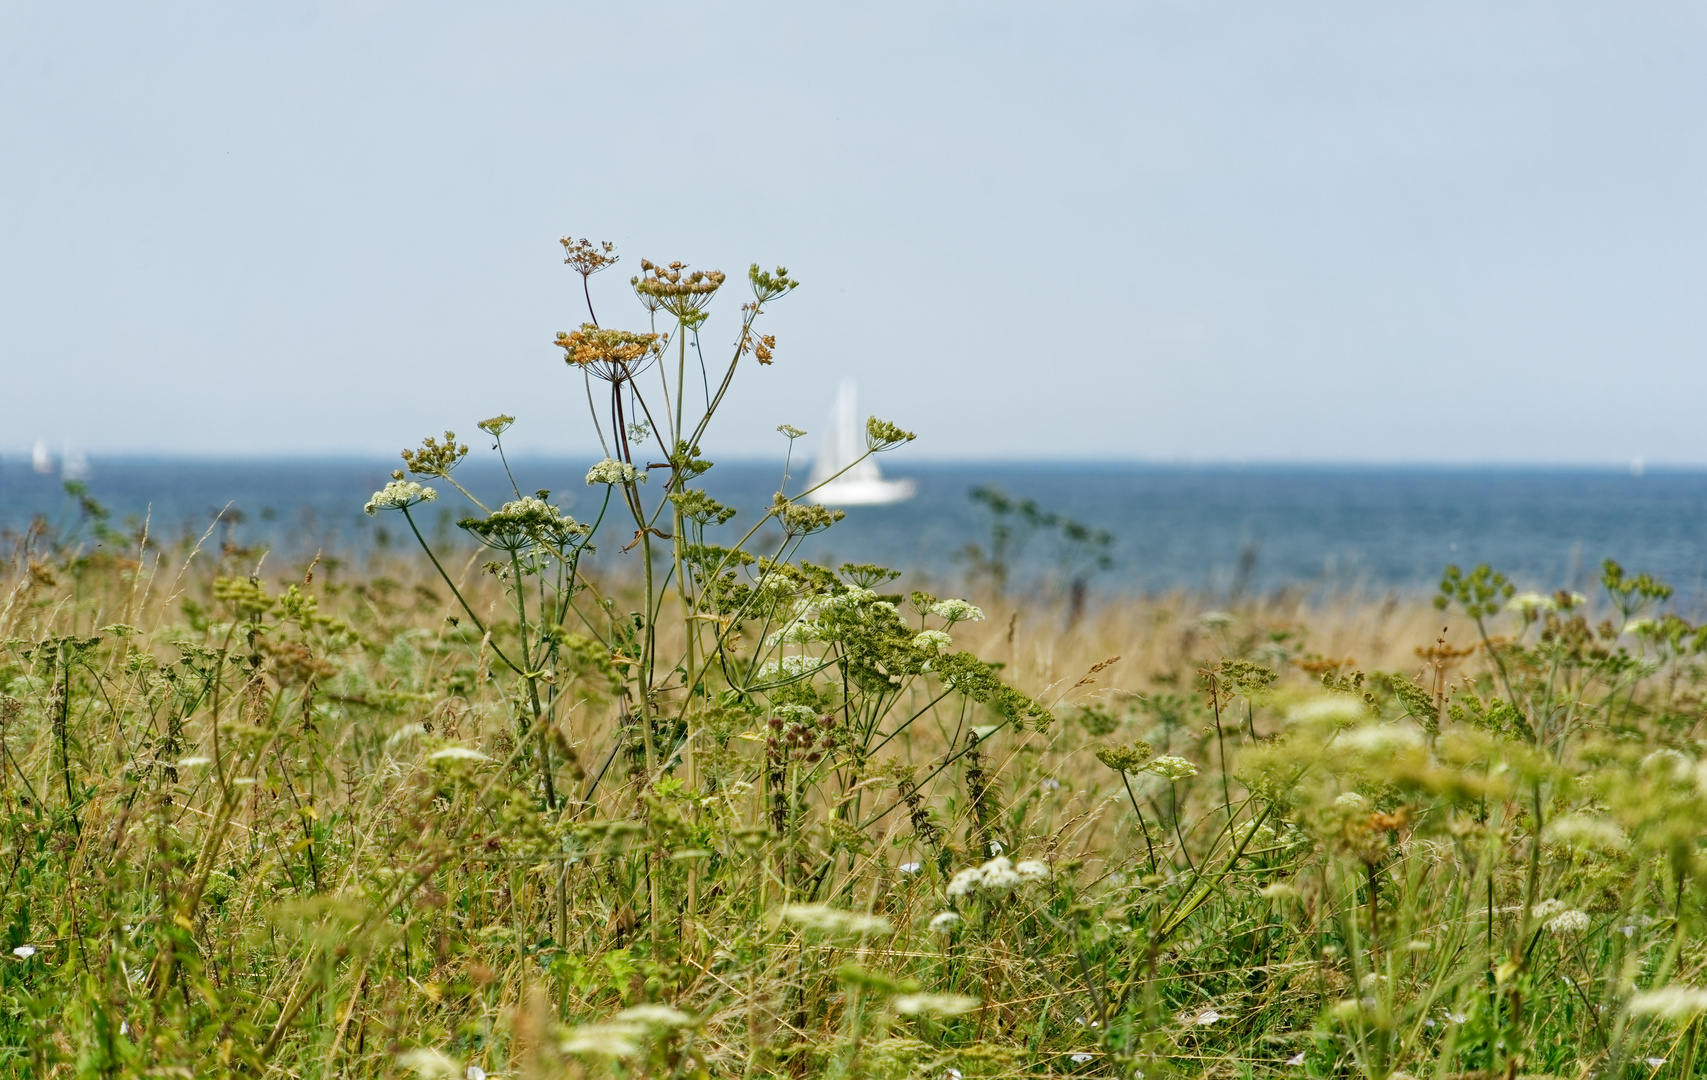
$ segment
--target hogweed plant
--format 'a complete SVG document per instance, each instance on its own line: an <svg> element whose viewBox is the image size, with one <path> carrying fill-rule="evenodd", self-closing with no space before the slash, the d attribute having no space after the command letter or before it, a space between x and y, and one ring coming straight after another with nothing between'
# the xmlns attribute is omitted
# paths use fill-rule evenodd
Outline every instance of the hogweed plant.
<svg viewBox="0 0 1707 1080"><path fill-rule="evenodd" d="M489 504L458 477L471 448L450 432L424 440L365 509L400 518L422 555L378 554L363 568L327 555L291 565L241 544L230 516L179 543L115 526L85 488L63 527L40 522L17 538L0 597L1 1059L14 1075L868 1077L954 1080L982 1076L1684 1077L1696 1072L1707 996L1702 825L1707 819L1707 630L1678 613L1666 585L1608 562L1598 594L1526 592L1490 568L1447 569L1435 605L1380 610L1346 599L1301 609L1278 597L1205 613L1191 597L1110 599L1069 622L1037 600L945 597L878 565L814 565L805 545L841 517L787 480L750 521L718 499L702 445L736 380L779 359L762 316L797 286L785 271L753 271L720 355L706 355L725 275L645 262L630 283L642 317L618 330L595 318L593 279L618 261L611 245L565 241L587 321L556 339L604 454L587 468L584 521L510 471L505 415L478 424L511 489ZM872 419L866 452L885 453L912 435ZM466 500L458 534L427 525L451 499Z"/></svg>

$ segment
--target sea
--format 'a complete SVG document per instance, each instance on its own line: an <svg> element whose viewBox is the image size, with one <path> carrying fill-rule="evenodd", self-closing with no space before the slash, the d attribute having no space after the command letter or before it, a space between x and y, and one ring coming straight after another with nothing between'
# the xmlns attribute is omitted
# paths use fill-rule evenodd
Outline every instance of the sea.
<svg viewBox="0 0 1707 1080"><path fill-rule="evenodd" d="M1595 591L1603 559L1616 559L1630 572L1647 572L1679 590L1674 607L1687 615L1707 602L1707 470L977 462L902 465L889 472L916 482L916 497L886 506L848 507L845 520L805 541L799 554L818 563L872 562L923 575L945 587L965 581L991 549L993 516L971 493L983 487L1032 504L1049 526L1014 529L1008 559L1015 588L1060 586L1068 577L1083 576L1093 596L1113 597L1186 590L1212 599L1290 589L1321 595L1429 593L1446 565L1488 563L1525 589ZM362 503L386 481L395 462L379 459L181 459L118 457L92 459L81 482L117 526L133 532L142 524L163 544L202 536L294 561L319 553L349 559L415 544L399 514L365 515ZM38 517L60 535L97 543L60 477L15 457L0 459L0 534L17 537ZM713 495L739 511L721 538L747 531L783 481L782 463L720 463L703 480ZM550 489L553 500L584 521L597 516L604 489L585 484L586 460L533 458L510 463L520 490ZM442 544L467 543L454 523L474 510L441 481L441 498L418 515L423 531ZM488 506L515 494L503 471L490 462L470 460L454 475ZM633 523L604 532L597 561L620 566ZM1062 533L1065 520L1110 537L1106 544L1070 542ZM775 543L774 527L761 528L756 540ZM805 468L787 486L798 492Z"/></svg>

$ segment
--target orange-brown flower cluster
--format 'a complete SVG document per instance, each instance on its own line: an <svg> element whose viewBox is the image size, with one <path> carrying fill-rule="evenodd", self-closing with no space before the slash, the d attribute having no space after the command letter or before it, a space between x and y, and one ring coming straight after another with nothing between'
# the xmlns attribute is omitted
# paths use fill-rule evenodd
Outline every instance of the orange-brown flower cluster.
<svg viewBox="0 0 1707 1080"><path fill-rule="evenodd" d="M664 309L679 318L684 318L703 309L726 279L722 271L687 271L687 263L673 262L667 266L659 266L642 259L643 276L631 278L631 285L649 310Z"/></svg>
<svg viewBox="0 0 1707 1080"><path fill-rule="evenodd" d="M584 238L577 241L565 236L560 241L566 252L565 263L571 266L585 277L598 272L616 263L620 258L614 254L614 245L607 241L596 245Z"/></svg>
<svg viewBox="0 0 1707 1080"><path fill-rule="evenodd" d="M639 333L603 328L586 322L578 331L558 334L555 343L566 351L566 362L583 368L604 379L614 382L633 377L659 352L661 335L654 333Z"/></svg>

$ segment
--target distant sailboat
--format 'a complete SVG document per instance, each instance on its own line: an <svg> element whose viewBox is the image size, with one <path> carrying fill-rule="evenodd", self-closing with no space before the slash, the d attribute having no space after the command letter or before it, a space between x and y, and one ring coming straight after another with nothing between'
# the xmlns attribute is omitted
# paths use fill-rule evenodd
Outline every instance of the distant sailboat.
<svg viewBox="0 0 1707 1080"><path fill-rule="evenodd" d="M44 475L52 475L57 469L46 442L39 439L35 444L32 456L33 469L36 473Z"/></svg>
<svg viewBox="0 0 1707 1080"><path fill-rule="evenodd" d="M842 381L809 481L809 487L825 484L810 496L821 503L844 506L889 504L912 498L916 489L914 482L907 479L885 480L874 458L868 457L849 468L865 451L864 426L858 419L856 385L850 381Z"/></svg>

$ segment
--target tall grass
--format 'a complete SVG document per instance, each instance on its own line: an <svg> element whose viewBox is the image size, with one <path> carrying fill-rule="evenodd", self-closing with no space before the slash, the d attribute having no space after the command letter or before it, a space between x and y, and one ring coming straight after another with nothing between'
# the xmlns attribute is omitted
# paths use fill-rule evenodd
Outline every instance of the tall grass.
<svg viewBox="0 0 1707 1080"><path fill-rule="evenodd" d="M6 881L0 961L0 1055L17 1075L520 1075L973 1077L1063 1075L1686 1076L1695 1069L1702 985L1703 632L1663 610L1669 590L1608 564L1603 597L1521 594L1491 569L1448 570L1436 602L1251 600L1222 612L1188 596L1138 600L955 598L876 566L818 567L797 558L799 540L837 517L784 483L764 520L782 539L762 553L704 541L727 513L703 487L699 442L739 366L774 357L755 321L795 283L755 270L727 367L702 366L699 332L724 278L647 265L634 283L652 324L642 333L586 326L559 337L608 450L587 476L605 506L593 522L575 522L539 492L469 512L462 546L428 543L411 508L452 492L466 448L450 433L417 449L370 509L401 514L425 552L360 568L270 564L255 550L157 545L102 528L99 547L37 530L17 544L0 597L0 796ZM585 285L614 256L585 242L565 246ZM581 560L595 542L627 569L594 577ZM871 453L911 437L874 419ZM500 449L509 416L480 425Z"/></svg>

